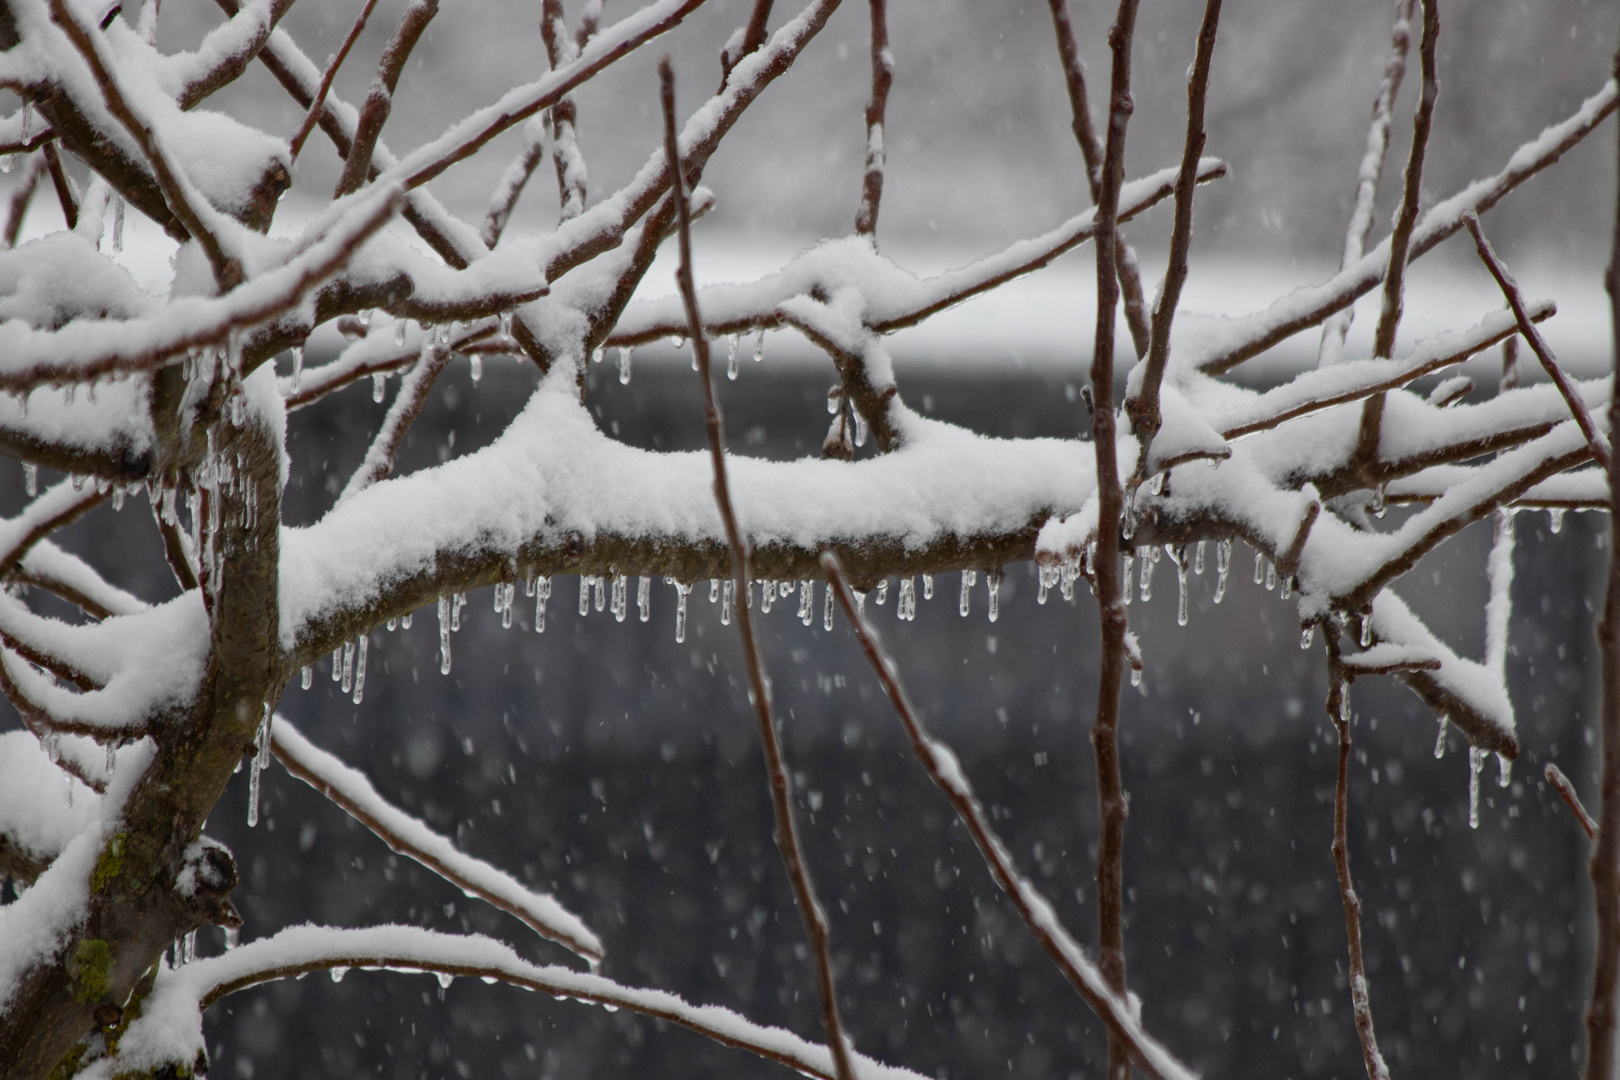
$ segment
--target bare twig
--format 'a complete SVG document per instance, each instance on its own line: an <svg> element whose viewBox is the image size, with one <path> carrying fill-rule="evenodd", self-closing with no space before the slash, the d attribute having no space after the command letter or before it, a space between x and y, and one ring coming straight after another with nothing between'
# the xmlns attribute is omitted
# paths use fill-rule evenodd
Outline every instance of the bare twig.
<svg viewBox="0 0 1620 1080"><path fill-rule="evenodd" d="M1545 777L1563 799L1590 840L1596 840L1598 833L1598 826L1584 806L1572 783L1556 764L1548 762L1544 769Z"/></svg>
<svg viewBox="0 0 1620 1080"><path fill-rule="evenodd" d="M1187 275L1192 225L1192 205L1199 165L1206 140L1204 119L1209 77L1221 10L1221 0L1207 0L1196 46L1194 61L1188 75L1188 113L1183 155L1175 187L1174 221L1166 274L1153 309L1149 344L1139 392L1124 404L1141 447L1131 484L1133 489L1145 480L1152 442L1162 423L1159 394L1169 356L1169 340L1174 316Z"/></svg>
<svg viewBox="0 0 1620 1080"><path fill-rule="evenodd" d="M1373 106L1366 147L1358 172L1355 202L1347 229L1340 270L1348 269L1361 259L1372 226L1376 196L1389 143L1393 106L1403 80L1409 48L1411 17L1417 0L1396 0L1394 24L1382 79ZM1319 366L1328 366L1342 359L1345 338L1353 318L1354 307L1348 307L1329 317L1324 324L1318 359Z"/></svg>
<svg viewBox="0 0 1620 1080"><path fill-rule="evenodd" d="M66 0L49 0L52 18L61 28L88 64L109 109L134 139L153 169L153 174L171 211L190 235L197 240L207 257L220 290L228 291L241 282L243 275L240 260L226 251L210 222L217 215L202 196L174 169L147 120L138 115L125 96L106 56L100 34L83 25Z"/></svg>
<svg viewBox="0 0 1620 1080"><path fill-rule="evenodd" d="M334 192L334 197L341 197L357 190L369 175L374 147L391 111L392 97L404 66L421 35L438 11L438 0L414 0L384 50L366 99L361 109L356 131Z"/></svg>
<svg viewBox="0 0 1620 1080"><path fill-rule="evenodd" d="M1092 429L1096 467L1099 530L1094 570L1101 628L1100 669L1097 712L1092 738L1098 776L1099 824L1098 886L1099 896L1099 967L1116 995L1127 992L1123 930L1123 843L1127 807L1120 768L1117 737L1121 680L1126 657L1126 617L1121 594L1119 551L1123 496L1118 478L1113 378L1115 329L1114 314L1119 292L1116 275L1117 217L1126 130L1133 107L1130 92L1130 60L1138 0L1121 0L1109 38L1112 60L1109 121L1096 217L1097 310L1091 373L1093 398ZM1129 1080L1130 1062L1127 1044L1110 1034L1108 1080Z"/></svg>
<svg viewBox="0 0 1620 1080"><path fill-rule="evenodd" d="M793 814L792 784L774 722L769 684L755 634L748 599L750 586L748 546L741 532L731 500L720 414L713 391L707 335L699 312L692 265L690 214L677 139L674 74L667 54L659 63L666 160L677 217L680 261L676 276L689 321L689 332L704 389L706 430L714 478L714 493L730 550L735 604L750 688L770 780L776 823L775 839L781 853L811 945L820 996L822 1021L838 1080L855 1080L851 1049L840 1020L828 942L829 932L826 917L817 899L801 847Z"/></svg>
<svg viewBox="0 0 1620 1080"><path fill-rule="evenodd" d="M78 221L78 205L69 180L64 169L54 141L44 144L41 153L48 169L68 230L76 229Z"/></svg>
<svg viewBox="0 0 1620 1080"><path fill-rule="evenodd" d="M288 772L317 790L384 841L392 849L416 861L464 891L519 919L540 935L590 960L599 960L605 955L601 943L579 920L548 895L533 893L510 875L456 849L450 841L382 799L365 776L309 742L302 733L278 715L271 724L271 748Z"/></svg>
<svg viewBox="0 0 1620 1080"><path fill-rule="evenodd" d="M1516 283L1486 238L1476 214L1471 212L1464 215L1464 222L1474 240L1477 252L1499 286L1518 323L1519 329L1565 401L1599 465L1608 468L1610 454L1608 445L1573 383L1559 366L1551 350L1527 313L1523 297Z"/></svg>
<svg viewBox="0 0 1620 1080"><path fill-rule="evenodd" d="M1335 794L1332 851L1344 909L1348 944L1350 983L1354 1020L1369 1080L1389 1080L1389 1071L1376 1042L1363 956L1360 920L1360 903L1353 884L1349 862L1347 832L1348 802L1348 772L1351 746L1348 677L1341 663L1337 632L1330 626L1326 632L1329 683L1326 709L1338 733L1339 749Z"/></svg>
<svg viewBox="0 0 1620 1080"><path fill-rule="evenodd" d="M911 741L914 754L935 784L948 798L975 841L994 879L1014 904L1032 934L1075 989L1104 1022L1112 1035L1126 1043L1138 1068L1158 1080L1185 1074L1186 1070L1142 1029L1125 999L1105 983L1098 969L1086 959L1078 944L1056 918L1050 904L1028 879L1019 874L1010 854L994 830L951 748L931 735L911 705L896 668L853 598L837 556L827 551L821 557L822 568L864 652Z"/></svg>
<svg viewBox="0 0 1620 1080"><path fill-rule="evenodd" d="M1597 628L1601 665L1600 737L1602 759L1599 818L1595 848L1589 869L1593 884L1596 926L1593 985L1585 1019L1588 1041L1585 1080L1609 1080L1613 1073L1616 1014L1616 984L1620 971L1620 857L1620 553L1615 546L1620 534L1620 457L1611 454L1608 465L1610 557L1603 614ZM1605 281L1610 300L1611 332L1620 335L1620 199L1617 195L1612 251ZM1620 430L1620 353L1613 355L1609 419L1611 432ZM1616 51L1611 70L1616 80L1620 80L1620 53Z"/></svg>
<svg viewBox="0 0 1620 1080"><path fill-rule="evenodd" d="M755 0L748 23L740 30L741 38L733 52L730 41L722 50L721 57L722 72L721 89L725 88L732 70L740 60L759 48L766 41L768 23L774 0Z"/></svg>
<svg viewBox="0 0 1620 1080"><path fill-rule="evenodd" d="M893 74L893 56L889 49L886 8L886 0L869 0L870 18L870 48L872 79L871 92L865 112L867 130L866 151L861 200L855 219L855 229L858 235L875 235L883 186L886 149L885 112Z"/></svg>
<svg viewBox="0 0 1620 1080"><path fill-rule="evenodd" d="M410 426L418 416L429 395L438 376L448 364L452 354L448 345L426 344L415 365L402 379L398 392L363 460L336 501L341 503L368 487L384 479L391 473L396 455Z"/></svg>
<svg viewBox="0 0 1620 1080"><path fill-rule="evenodd" d="M1100 201L1104 147L1095 130L1090 112L1083 65L1079 58L1077 44L1068 9L1068 0L1049 0L1059 53L1071 106L1071 126L1082 154L1093 204ZM1146 356L1149 347L1150 331L1137 258L1133 248L1120 237L1115 250L1116 264L1128 328L1138 357Z"/></svg>
<svg viewBox="0 0 1620 1080"><path fill-rule="evenodd" d="M1392 235L1388 267L1385 274L1380 318L1375 335L1374 357L1385 358L1392 356L1396 333L1402 312L1404 278L1412 236L1418 216L1424 162L1439 86L1436 70L1436 45L1440 27L1438 0L1421 0L1423 15L1423 31L1420 47L1422 85L1405 174L1403 199Z"/></svg>
<svg viewBox="0 0 1620 1080"><path fill-rule="evenodd" d="M42 154L30 158L10 196L3 237L4 248L15 248L30 203L40 178L48 169L47 163Z"/></svg>
<svg viewBox="0 0 1620 1080"><path fill-rule="evenodd" d="M323 71L313 99L299 128L290 141L290 159L295 162L302 147L323 113L327 96L336 74L363 30L377 0L365 0L339 48Z"/></svg>

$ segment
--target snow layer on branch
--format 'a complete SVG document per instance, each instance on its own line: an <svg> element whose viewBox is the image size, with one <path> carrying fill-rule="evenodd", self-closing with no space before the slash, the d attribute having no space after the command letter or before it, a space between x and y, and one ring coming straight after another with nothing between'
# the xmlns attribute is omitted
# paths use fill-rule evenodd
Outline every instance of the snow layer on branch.
<svg viewBox="0 0 1620 1080"><path fill-rule="evenodd" d="M284 648L293 649L302 627L337 610L360 610L384 590L412 575L432 572L441 558L494 552L511 559L522 545L539 540L560 544L574 534L588 543L600 533L657 541L724 544L724 534L712 495L712 468L705 452L662 453L631 448L605 436L578 402L571 372L552 373L496 444L443 466L381 483L344 502L312 527L283 530L281 632ZM858 463L814 460L771 462L733 456L730 463L733 497L742 526L753 544L783 543L814 551L828 541L886 537L916 550L946 537L1013 531L1046 515L1078 508L1093 488L1091 461L1077 444L1053 439L1003 440L989 438L913 415L904 419L902 450Z"/></svg>
<svg viewBox="0 0 1620 1080"><path fill-rule="evenodd" d="M62 728L110 738L137 735L151 717L185 704L199 685L206 669L210 640L208 621L200 596L194 589L160 606L90 624L77 626L34 614L16 598L0 593L0 633L30 650L64 659L102 687L80 693L70 690L11 653L0 656L6 672L24 698L45 709Z"/></svg>
<svg viewBox="0 0 1620 1080"><path fill-rule="evenodd" d="M304 925L286 929L269 938L175 969L163 966L140 1015L120 1040L118 1057L101 1061L83 1074L86 1080L107 1080L116 1073L154 1069L173 1062L191 1062L204 1045L199 1003L221 987L233 988L321 967L378 967L398 971L425 971L472 975L488 972L523 987L591 1003L607 1003L671 1019L723 1042L744 1046L827 1076L833 1075L831 1056L825 1044L813 1043L785 1030L756 1024L719 1006L695 1006L668 992L624 986L602 977L564 968L527 963L501 942L481 936L460 936L400 925L345 929ZM920 1080L918 1074L856 1054L856 1069L863 1080Z"/></svg>
<svg viewBox="0 0 1620 1080"><path fill-rule="evenodd" d="M42 749L37 738L31 732L16 730L0 734L0 836L34 857L47 862L59 855L75 837L84 832L99 817L100 795L56 767ZM68 786L74 786L71 802L68 796Z"/></svg>
<svg viewBox="0 0 1620 1080"><path fill-rule="evenodd" d="M16 902L0 908L0 1010L4 1009L16 992L21 978L56 954L86 917L91 874L104 848L114 837L126 800L155 757L156 745L146 739L124 751L114 781L100 804L98 813L67 844L62 854ZM52 775L50 779L60 784L60 776Z"/></svg>
<svg viewBox="0 0 1620 1080"><path fill-rule="evenodd" d="M604 948L594 933L577 917L548 894L535 893L507 873L463 852L417 819L396 808L380 796L365 775L309 741L279 714L274 720L272 739L275 750L313 778L300 776L348 809L352 806L366 825L373 821L385 831L379 834L396 850L412 858L426 857L425 865L439 873L447 871L469 896L489 898L513 911L538 932L590 957L601 958Z"/></svg>

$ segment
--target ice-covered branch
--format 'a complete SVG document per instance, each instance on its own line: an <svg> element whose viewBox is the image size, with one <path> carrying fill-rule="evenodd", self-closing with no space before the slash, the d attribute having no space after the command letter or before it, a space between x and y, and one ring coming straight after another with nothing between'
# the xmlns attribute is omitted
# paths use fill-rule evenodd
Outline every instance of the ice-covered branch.
<svg viewBox="0 0 1620 1080"><path fill-rule="evenodd" d="M294 0L252 0L224 24L211 31L195 50L162 58L159 79L181 109L192 109L208 97L243 74L292 4Z"/></svg>
<svg viewBox="0 0 1620 1080"><path fill-rule="evenodd" d="M866 133L865 161L860 202L855 219L855 232L860 235L875 235L883 187L886 155L885 142L886 136L885 123L886 105L893 76L894 60L888 44L886 0L869 0L870 30L871 92L865 111Z"/></svg>
<svg viewBox="0 0 1620 1080"><path fill-rule="evenodd" d="M1590 840L1595 840L1597 835L1597 825L1583 805L1573 784L1556 764L1549 762L1544 767L1544 776L1562 798Z"/></svg>
<svg viewBox="0 0 1620 1080"><path fill-rule="evenodd" d="M413 859L464 891L519 919L541 936L561 944L589 960L600 960L604 954L601 942L585 924L548 894L535 893L505 872L457 849L451 842L382 798L364 775L312 743L282 717L276 715L271 726L271 749L291 774L309 784L381 838L394 851Z"/></svg>
<svg viewBox="0 0 1620 1080"><path fill-rule="evenodd" d="M4 573L16 565L37 541L78 518L105 499L107 492L99 490L96 485L81 478L75 480L63 480L29 503L16 517L0 521L0 573Z"/></svg>
<svg viewBox="0 0 1620 1080"><path fill-rule="evenodd" d="M448 347L424 340L416 363L402 379L398 392L364 458L339 496L339 503L385 478L391 473L396 455L410 426L418 416L438 376L449 362L452 355Z"/></svg>
<svg viewBox="0 0 1620 1080"><path fill-rule="evenodd" d="M439 327L406 326L396 328L392 336L376 326L367 335L352 342L328 363L279 380L278 385L289 409L301 408L367 376L398 371L418 359L430 337L441 332ZM498 329L498 322L489 320L457 333L447 345L448 352L453 353L493 336Z"/></svg>
<svg viewBox="0 0 1620 1080"><path fill-rule="evenodd" d="M583 212L587 194L587 168L577 140L577 106L572 93L560 99L548 112L553 135L552 154L559 195L559 222L566 222ZM545 0L541 22L542 34L552 68L556 69L574 61L589 38L581 26L581 39L577 45L571 39L563 19L561 0ZM486 240L492 247L500 229L489 230L488 224L495 219L493 203L490 217L486 219ZM514 201L521 186L520 182L515 185L508 183L504 185ZM527 148L521 158L526 161L531 150ZM509 177L516 178L516 173L509 169ZM539 141L529 140L532 148ZM505 213L511 213L509 203Z"/></svg>
<svg viewBox="0 0 1620 1080"><path fill-rule="evenodd" d="M18 581L31 586L42 588L79 607L93 618L104 619L110 616L134 614L147 608L145 602L106 580L89 564L47 540L40 540L33 545L12 570L12 576Z"/></svg>
<svg viewBox="0 0 1620 1080"><path fill-rule="evenodd" d="M370 174L374 149L383 127L391 112L392 99L401 72L417 42L438 11L437 0L413 0L383 51L378 68L360 112L355 132L333 195L338 198L356 191Z"/></svg>
<svg viewBox="0 0 1620 1080"><path fill-rule="evenodd" d="M298 926L219 956L161 971L139 1017L119 1041L118 1069L155 1069L176 1061L193 1062L203 1045L201 1010L230 994L262 983L324 970L377 969L496 980L556 997L625 1009L682 1026L721 1043L782 1064L818 1080L833 1080L835 1072L827 1049L782 1029L761 1026L719 1006L695 1006L666 991L628 987L597 975L523 961L505 945L487 937L451 935L408 926L382 926L362 929ZM865 1080L922 1080L916 1073L857 1055L858 1073Z"/></svg>
<svg viewBox="0 0 1620 1080"><path fill-rule="evenodd" d="M306 108L305 117L289 143L289 159L295 162L309 135L324 112L327 95L338 70L342 65L365 26L377 0L364 0L361 7L339 47L323 70L311 101Z"/></svg>

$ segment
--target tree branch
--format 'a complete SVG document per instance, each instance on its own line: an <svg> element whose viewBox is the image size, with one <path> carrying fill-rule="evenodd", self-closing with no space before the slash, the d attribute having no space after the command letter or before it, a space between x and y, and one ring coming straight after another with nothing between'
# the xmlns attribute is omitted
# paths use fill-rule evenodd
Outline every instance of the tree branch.
<svg viewBox="0 0 1620 1080"><path fill-rule="evenodd" d="M349 499L391 474L396 455L410 426L418 416L429 395L438 376L448 364L452 354L450 348L424 340L420 355L409 373L402 378L400 388L363 460L338 498L339 502Z"/></svg>
<svg viewBox="0 0 1620 1080"><path fill-rule="evenodd" d="M1582 803L1572 783L1556 764L1548 762L1544 769L1544 776L1563 799L1590 840L1597 840L1598 826Z"/></svg>
<svg viewBox="0 0 1620 1080"><path fill-rule="evenodd" d="M1551 350L1527 313L1525 302L1516 283L1496 254L1483 232L1476 214L1471 212L1464 215L1464 222L1473 239L1480 258L1495 279L1513 313L1519 329L1564 399L1589 446L1594 460L1607 469L1610 455L1608 446L1572 382L1559 366Z"/></svg>
<svg viewBox="0 0 1620 1080"><path fill-rule="evenodd" d="M321 78L301 124L289 143L289 156L291 161L295 162L305 142L324 112L326 98L336 74L363 30L377 0L364 0L362 6L340 46L322 73Z"/></svg>
<svg viewBox="0 0 1620 1080"><path fill-rule="evenodd" d="M867 134L861 199L855 219L855 230L858 235L875 236L883 186L886 149L885 115L888 96L893 76L893 56L889 49L886 8L886 0L869 0L870 23L871 92L865 111Z"/></svg>
<svg viewBox="0 0 1620 1080"><path fill-rule="evenodd" d="M16 247L26 213L41 176L47 171L48 163L44 155L31 156L10 195L3 237L4 248L9 249Z"/></svg>
<svg viewBox="0 0 1620 1080"><path fill-rule="evenodd" d="M1138 1068L1154 1079L1190 1078L1192 1074L1146 1032L1128 1002L1107 984L1100 971L1085 956L1080 946L1059 922L1049 901L1016 868L1009 852L989 822L953 750L929 733L910 703L894 662L884 651L862 610L855 604L837 556L827 551L821 558L822 569L871 666L910 739L914 754L934 783L944 793L971 834L994 879L1020 913L1027 927L1069 982L1105 1024L1111 1035L1126 1044Z"/></svg>
<svg viewBox="0 0 1620 1080"><path fill-rule="evenodd" d="M334 198L340 198L357 190L370 174L373 154L380 133L390 114L392 97L404 66L421 35L439 10L437 0L414 0L382 53L377 71L361 109L354 136L334 193Z"/></svg>
<svg viewBox="0 0 1620 1080"><path fill-rule="evenodd" d="M720 413L713 392L707 333L701 319L694 282L690 233L690 209L686 201L676 127L674 74L667 54L659 63L666 159L677 216L680 262L676 277L688 318L690 338L704 388L706 432L714 477L714 492L731 555L731 578L752 703L757 716L770 784L776 824L775 837L809 938L821 1002L821 1017L838 1080L855 1080L851 1048L841 1024L828 943L829 933L826 917L816 896L802 851L793 814L791 777L779 741L772 710L771 693L751 618L749 552L732 505Z"/></svg>

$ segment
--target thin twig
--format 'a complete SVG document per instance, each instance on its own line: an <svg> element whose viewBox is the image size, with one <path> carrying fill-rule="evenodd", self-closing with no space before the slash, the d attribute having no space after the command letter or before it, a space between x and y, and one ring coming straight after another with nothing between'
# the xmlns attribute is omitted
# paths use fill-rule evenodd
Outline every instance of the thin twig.
<svg viewBox="0 0 1620 1080"><path fill-rule="evenodd" d="M384 50L366 99L362 106L355 134L334 192L335 199L357 190L369 175L373 152L382 129L390 114L392 98L403 68L418 40L438 11L438 0L414 0Z"/></svg>
<svg viewBox="0 0 1620 1080"><path fill-rule="evenodd" d="M1620 973L1620 551L1615 550L1620 535L1620 457L1611 454L1607 469L1609 488L1609 562L1603 615L1597 626L1601 663L1600 735L1602 760L1599 819L1595 848L1589 869L1593 884L1596 928L1593 984L1585 1021L1588 1039L1585 1080L1611 1080L1615 1053L1616 983ZM1620 335L1620 197L1618 193L1612 250L1604 284L1609 295L1612 334ZM1618 344L1612 362L1609 419L1611 432L1620 430L1620 348ZM1610 71L1620 81L1620 54L1617 50Z"/></svg>
<svg viewBox="0 0 1620 1080"><path fill-rule="evenodd" d="M573 94L567 94L549 109L553 141L552 155L559 193L559 224L571 220L584 211L587 195L588 173L583 156L578 147L577 126L577 105ZM541 22L542 35L551 67L555 70L575 61L583 44L576 45L566 28L561 0L545 0Z"/></svg>
<svg viewBox="0 0 1620 1080"><path fill-rule="evenodd" d="M153 170L153 175L171 211L190 235L197 240L209 261L216 283L222 291L228 291L241 282L243 275L240 261L227 252L208 221L217 215L206 201L171 165L165 152L147 121L137 114L125 96L103 50L100 33L85 27L65 0L49 0L52 20L59 25L89 66L109 109L134 139Z"/></svg>
<svg viewBox="0 0 1620 1080"><path fill-rule="evenodd" d="M1138 0L1120 0L1116 20L1109 33L1112 61L1109 121L1096 216L1096 258L1097 304L1091 380L1093 394L1092 429L1096 466L1099 532L1094 567L1101 631L1098 703L1092 738L1098 776L1099 824L1098 886L1099 894L1099 966L1110 987L1121 997L1127 992L1123 930L1123 841L1127 808L1119 760L1117 734L1121 682L1126 656L1126 616L1121 593L1119 549L1123 496L1118 478L1113 379L1115 326L1114 314L1119 292L1116 273L1117 217L1127 124L1133 108L1130 92L1130 60ZM1127 1044L1110 1034L1108 1080L1129 1080L1130 1062Z"/></svg>
<svg viewBox="0 0 1620 1080"><path fill-rule="evenodd" d="M930 734L910 703L896 668L854 600L837 556L828 550L821 557L822 568L864 652L911 741L914 754L932 780L948 798L975 841L993 877L1017 909L1032 934L1075 989L1108 1027L1111 1034L1128 1043L1137 1066L1150 1077L1164 1078L1185 1070L1142 1029L1125 1000L1103 982L1100 972L1085 958L1076 941L1057 920L1050 904L1025 876L1020 875L1006 846L994 830L951 748Z"/></svg>
<svg viewBox="0 0 1620 1080"><path fill-rule="evenodd" d="M758 721L770 782L776 823L775 838L788 873L812 949L821 1002L821 1017L838 1080L855 1080L851 1049L839 1016L828 941L829 933L826 917L816 896L797 832L792 803L792 781L776 731L769 685L752 622L750 604L749 550L738 523L730 493L720 412L714 394L707 337L699 312L692 265L689 204L686 197L676 127L674 73L667 53L659 62L666 159L677 216L680 262L676 277L688 318L690 337L704 390L706 431L714 477L714 494L731 553L731 571L737 616L752 700Z"/></svg>
<svg viewBox="0 0 1620 1080"><path fill-rule="evenodd" d="M1192 229L1192 206L1199 164L1206 139L1204 120L1209 77L1222 4L1220 0L1207 0L1196 46L1194 61L1188 76L1188 113L1183 155L1175 187L1174 221L1166 274L1153 310L1148 351L1138 394L1125 403L1141 448L1130 486L1140 485L1146 478L1151 446L1162 422L1159 394L1169 356L1169 341L1174 316L1188 272L1188 258Z"/></svg>
<svg viewBox="0 0 1620 1080"><path fill-rule="evenodd" d="M1516 283L1486 238L1476 214L1469 212L1462 217L1473 239L1479 256L1497 282L1518 323L1520 331L1565 401L1599 465L1607 468L1610 456L1609 448L1574 384L1559 366L1549 346L1527 314L1524 299Z"/></svg>
<svg viewBox="0 0 1620 1080"><path fill-rule="evenodd" d="M50 175L68 230L77 228L78 218L78 204L64 169L54 141L44 144L41 153Z"/></svg>
<svg viewBox="0 0 1620 1080"><path fill-rule="evenodd" d="M1374 357L1385 358L1392 356L1396 333L1402 313L1404 278L1412 235L1418 218L1423 168L1439 86L1436 70L1436 45L1440 27L1438 0L1421 0L1423 15L1423 32L1420 47L1422 86L1415 118L1411 146L1406 166L1403 199L1392 235L1389 261L1385 276L1381 313L1375 336Z"/></svg>
<svg viewBox="0 0 1620 1080"><path fill-rule="evenodd" d="M1589 838L1595 840L1598 834L1598 826L1584 806L1573 784L1555 763L1548 762L1544 769L1545 777L1563 799Z"/></svg>
<svg viewBox="0 0 1620 1080"><path fill-rule="evenodd" d="M344 40L324 70L312 101L299 128L291 140L289 146L290 161L296 161L302 147L323 113L327 96L336 74L363 30L377 0L365 0Z"/></svg>
<svg viewBox="0 0 1620 1080"><path fill-rule="evenodd" d="M889 49L886 10L886 0L869 0L870 20L871 93L865 111L867 131L865 164L860 204L855 219L856 234L871 236L875 233L883 187L886 152L885 112L893 75L893 56Z"/></svg>
<svg viewBox="0 0 1620 1080"><path fill-rule="evenodd" d="M1349 220L1340 270L1348 269L1362 258L1373 223L1376 196L1389 143L1393 109L1404 76L1410 41L1411 16L1417 0L1395 0L1395 17L1390 46L1378 92L1374 101L1365 152L1358 171L1355 203ZM1352 305L1331 316L1324 324L1318 359L1318 366L1330 366L1342 358L1345 339L1355 312Z"/></svg>
<svg viewBox="0 0 1620 1080"><path fill-rule="evenodd" d="M40 179L48 167L42 154L30 158L10 196L3 237L4 248L10 249L15 247L31 200Z"/></svg>
<svg viewBox="0 0 1620 1080"><path fill-rule="evenodd" d="M392 471L396 455L411 425L418 416L429 395L438 376L448 364L452 354L448 345L429 344L422 352L414 367L402 379L397 393L361 464L356 470L337 500L339 504L387 477Z"/></svg>
<svg viewBox="0 0 1620 1080"><path fill-rule="evenodd" d="M486 246L492 249L498 243L523 190L545 152L545 121L543 117L535 117L526 122L522 130L523 146L503 174L492 195L479 235Z"/></svg>
<svg viewBox="0 0 1620 1080"><path fill-rule="evenodd" d="M1354 887L1349 862L1347 832L1348 802L1348 774L1351 744L1349 716L1348 679L1341 663L1337 632L1330 625L1326 632L1329 682L1326 709L1338 733L1339 749L1335 794L1332 851L1344 909L1347 934L1350 983L1354 1021L1369 1080L1389 1080L1390 1074L1377 1044L1371 1012L1369 991L1364 964L1360 920L1360 902Z"/></svg>
<svg viewBox="0 0 1620 1080"><path fill-rule="evenodd" d="M1095 130L1090 112L1083 65L1080 59L1066 0L1049 0L1059 54L1071 107L1071 127L1081 151L1086 170L1088 185L1093 203L1100 201L1104 147ZM1116 268L1123 297L1127 324L1138 357L1146 356L1149 347L1150 331L1137 257L1132 246L1120 238L1115 247Z"/></svg>

